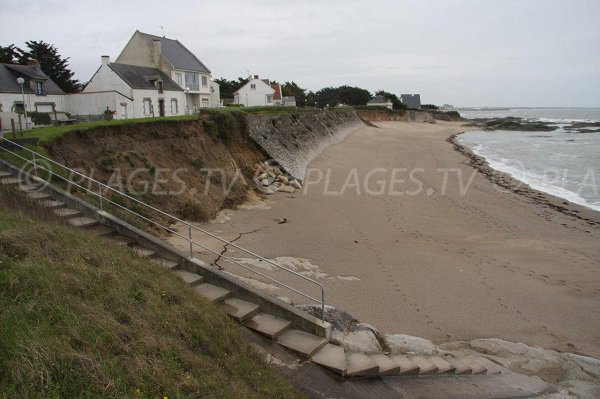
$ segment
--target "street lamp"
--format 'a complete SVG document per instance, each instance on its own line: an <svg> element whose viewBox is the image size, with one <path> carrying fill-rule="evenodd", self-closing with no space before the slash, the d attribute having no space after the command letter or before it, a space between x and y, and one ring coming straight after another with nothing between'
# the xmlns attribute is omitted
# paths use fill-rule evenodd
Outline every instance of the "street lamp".
<svg viewBox="0 0 600 399"><path fill-rule="evenodd" d="M24 93L24 86L25 80L21 77L19 77L16 79L21 88L23 102L23 106L25 118L25 125L26 131L28 128L28 118L25 100Z"/></svg>
<svg viewBox="0 0 600 399"><path fill-rule="evenodd" d="M188 95L190 90L189 87L185 87L184 93L186 94L186 114L190 114L189 100L189 96Z"/></svg>

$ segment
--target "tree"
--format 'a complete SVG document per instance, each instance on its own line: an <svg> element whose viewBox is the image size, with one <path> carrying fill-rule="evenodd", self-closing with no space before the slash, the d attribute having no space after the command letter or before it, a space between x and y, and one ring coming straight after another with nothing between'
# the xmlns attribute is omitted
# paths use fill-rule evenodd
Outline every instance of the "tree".
<svg viewBox="0 0 600 399"><path fill-rule="evenodd" d="M290 82L285 82L282 86L282 96L291 96L295 97L296 105L301 106L308 105L305 101L306 101L307 97L305 93L307 89L303 89L297 85L294 81ZM308 104L309 105L313 104Z"/></svg>
<svg viewBox="0 0 600 399"><path fill-rule="evenodd" d="M345 85L338 88L339 92L339 102L348 105L359 106L363 106L372 99L372 96L368 90L357 87L353 87Z"/></svg>
<svg viewBox="0 0 600 399"><path fill-rule="evenodd" d="M375 93L376 96L381 96L388 99L392 101L393 107L395 109L405 109L406 105L402 103L398 97L394 94L383 90L380 90Z"/></svg>
<svg viewBox="0 0 600 399"><path fill-rule="evenodd" d="M0 63L8 63L12 64L17 63L17 60L21 50L14 45L15 44L11 44L5 47L1 46L0 47Z"/></svg>
<svg viewBox="0 0 600 399"><path fill-rule="evenodd" d="M328 106L334 106L339 103L339 89L332 87L326 87L328 88L323 88L315 93L315 98L318 107L322 108Z"/></svg>
<svg viewBox="0 0 600 399"><path fill-rule="evenodd" d="M422 109L437 110L439 109L439 107L433 104L425 104L421 105L421 107Z"/></svg>
<svg viewBox="0 0 600 399"><path fill-rule="evenodd" d="M23 64L27 64L29 60L33 59L38 61L43 72L51 78L61 89L67 93L73 93L79 91L81 85L78 80L73 78L74 74L70 69L68 63L69 57L65 58L61 57L56 47L43 41L26 41L27 50L20 50L17 59L18 63Z"/></svg>
<svg viewBox="0 0 600 399"><path fill-rule="evenodd" d="M237 90L238 90L250 80L247 78L238 77L237 81L235 80L229 80L224 78L216 79L215 78L215 82L219 84L220 88L220 96L222 99L227 98L232 98Z"/></svg>

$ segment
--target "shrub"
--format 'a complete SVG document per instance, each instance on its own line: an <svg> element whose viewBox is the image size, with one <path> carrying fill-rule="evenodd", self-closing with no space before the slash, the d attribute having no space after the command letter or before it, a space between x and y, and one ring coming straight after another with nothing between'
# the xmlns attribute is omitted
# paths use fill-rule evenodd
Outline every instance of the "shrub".
<svg viewBox="0 0 600 399"><path fill-rule="evenodd" d="M49 113L35 112L29 112L28 114L35 125L51 125L52 121Z"/></svg>

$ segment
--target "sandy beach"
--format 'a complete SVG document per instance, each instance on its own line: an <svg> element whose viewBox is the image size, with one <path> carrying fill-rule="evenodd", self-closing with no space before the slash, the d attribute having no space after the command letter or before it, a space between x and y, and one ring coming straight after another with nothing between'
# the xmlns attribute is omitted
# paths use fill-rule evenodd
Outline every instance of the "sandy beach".
<svg viewBox="0 0 600 399"><path fill-rule="evenodd" d="M304 189L293 194L278 193L238 210L222 212L217 221L202 226L268 258L274 258L322 282L326 288L328 304L344 309L361 321L373 325L383 332L414 335L440 342L494 337L560 350L600 357L600 213L569 204L559 199L523 188L518 192L500 187L473 166L470 158L456 150L447 138L466 129L457 122L431 124L385 122L376 127L364 127L327 149L309 165ZM289 295L283 290L264 286L276 295ZM229 248L226 255L244 258L239 252ZM211 247L222 251L222 246L210 242ZM173 239L174 244L184 248L186 244Z"/></svg>

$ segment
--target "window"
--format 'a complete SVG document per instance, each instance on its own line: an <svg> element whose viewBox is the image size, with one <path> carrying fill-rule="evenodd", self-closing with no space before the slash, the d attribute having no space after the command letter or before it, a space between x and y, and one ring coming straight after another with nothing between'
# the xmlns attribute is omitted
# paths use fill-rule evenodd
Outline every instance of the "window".
<svg viewBox="0 0 600 399"><path fill-rule="evenodd" d="M203 76L201 77L202 81L202 86L206 87L207 85L208 87L208 78L207 76Z"/></svg>
<svg viewBox="0 0 600 399"><path fill-rule="evenodd" d="M201 107L204 108L208 108L209 106L209 100L204 98L201 101Z"/></svg>
<svg viewBox="0 0 600 399"><path fill-rule="evenodd" d="M158 92L159 94L163 94L163 82L162 80L158 80L157 82Z"/></svg>
<svg viewBox="0 0 600 399"><path fill-rule="evenodd" d="M43 83L41 82L35 82L35 94L38 95L44 95L43 87Z"/></svg>
<svg viewBox="0 0 600 399"><path fill-rule="evenodd" d="M251 84L251 90L255 90L256 88L256 84Z"/></svg>
<svg viewBox="0 0 600 399"><path fill-rule="evenodd" d="M143 101L143 111L144 115L148 115L152 114L152 106L151 99L147 98L144 98Z"/></svg>
<svg viewBox="0 0 600 399"><path fill-rule="evenodd" d="M37 112L46 113L50 113L54 111L54 104L52 103L35 103L35 108Z"/></svg>
<svg viewBox="0 0 600 399"><path fill-rule="evenodd" d="M194 91L198 91L199 89L199 74L194 72L185 72L185 86L189 88L190 90Z"/></svg>
<svg viewBox="0 0 600 399"><path fill-rule="evenodd" d="M170 107L171 111L171 114L175 115L178 114L178 104L177 99L171 99Z"/></svg>
<svg viewBox="0 0 600 399"><path fill-rule="evenodd" d="M25 106L23 102L15 102L14 105L14 112L19 113L24 113L25 109Z"/></svg>
<svg viewBox="0 0 600 399"><path fill-rule="evenodd" d="M272 103L273 101L273 95L269 94L267 95L266 96L266 103Z"/></svg>
<svg viewBox="0 0 600 399"><path fill-rule="evenodd" d="M183 87L183 77L181 72L176 72L175 75L175 80L177 84Z"/></svg>

